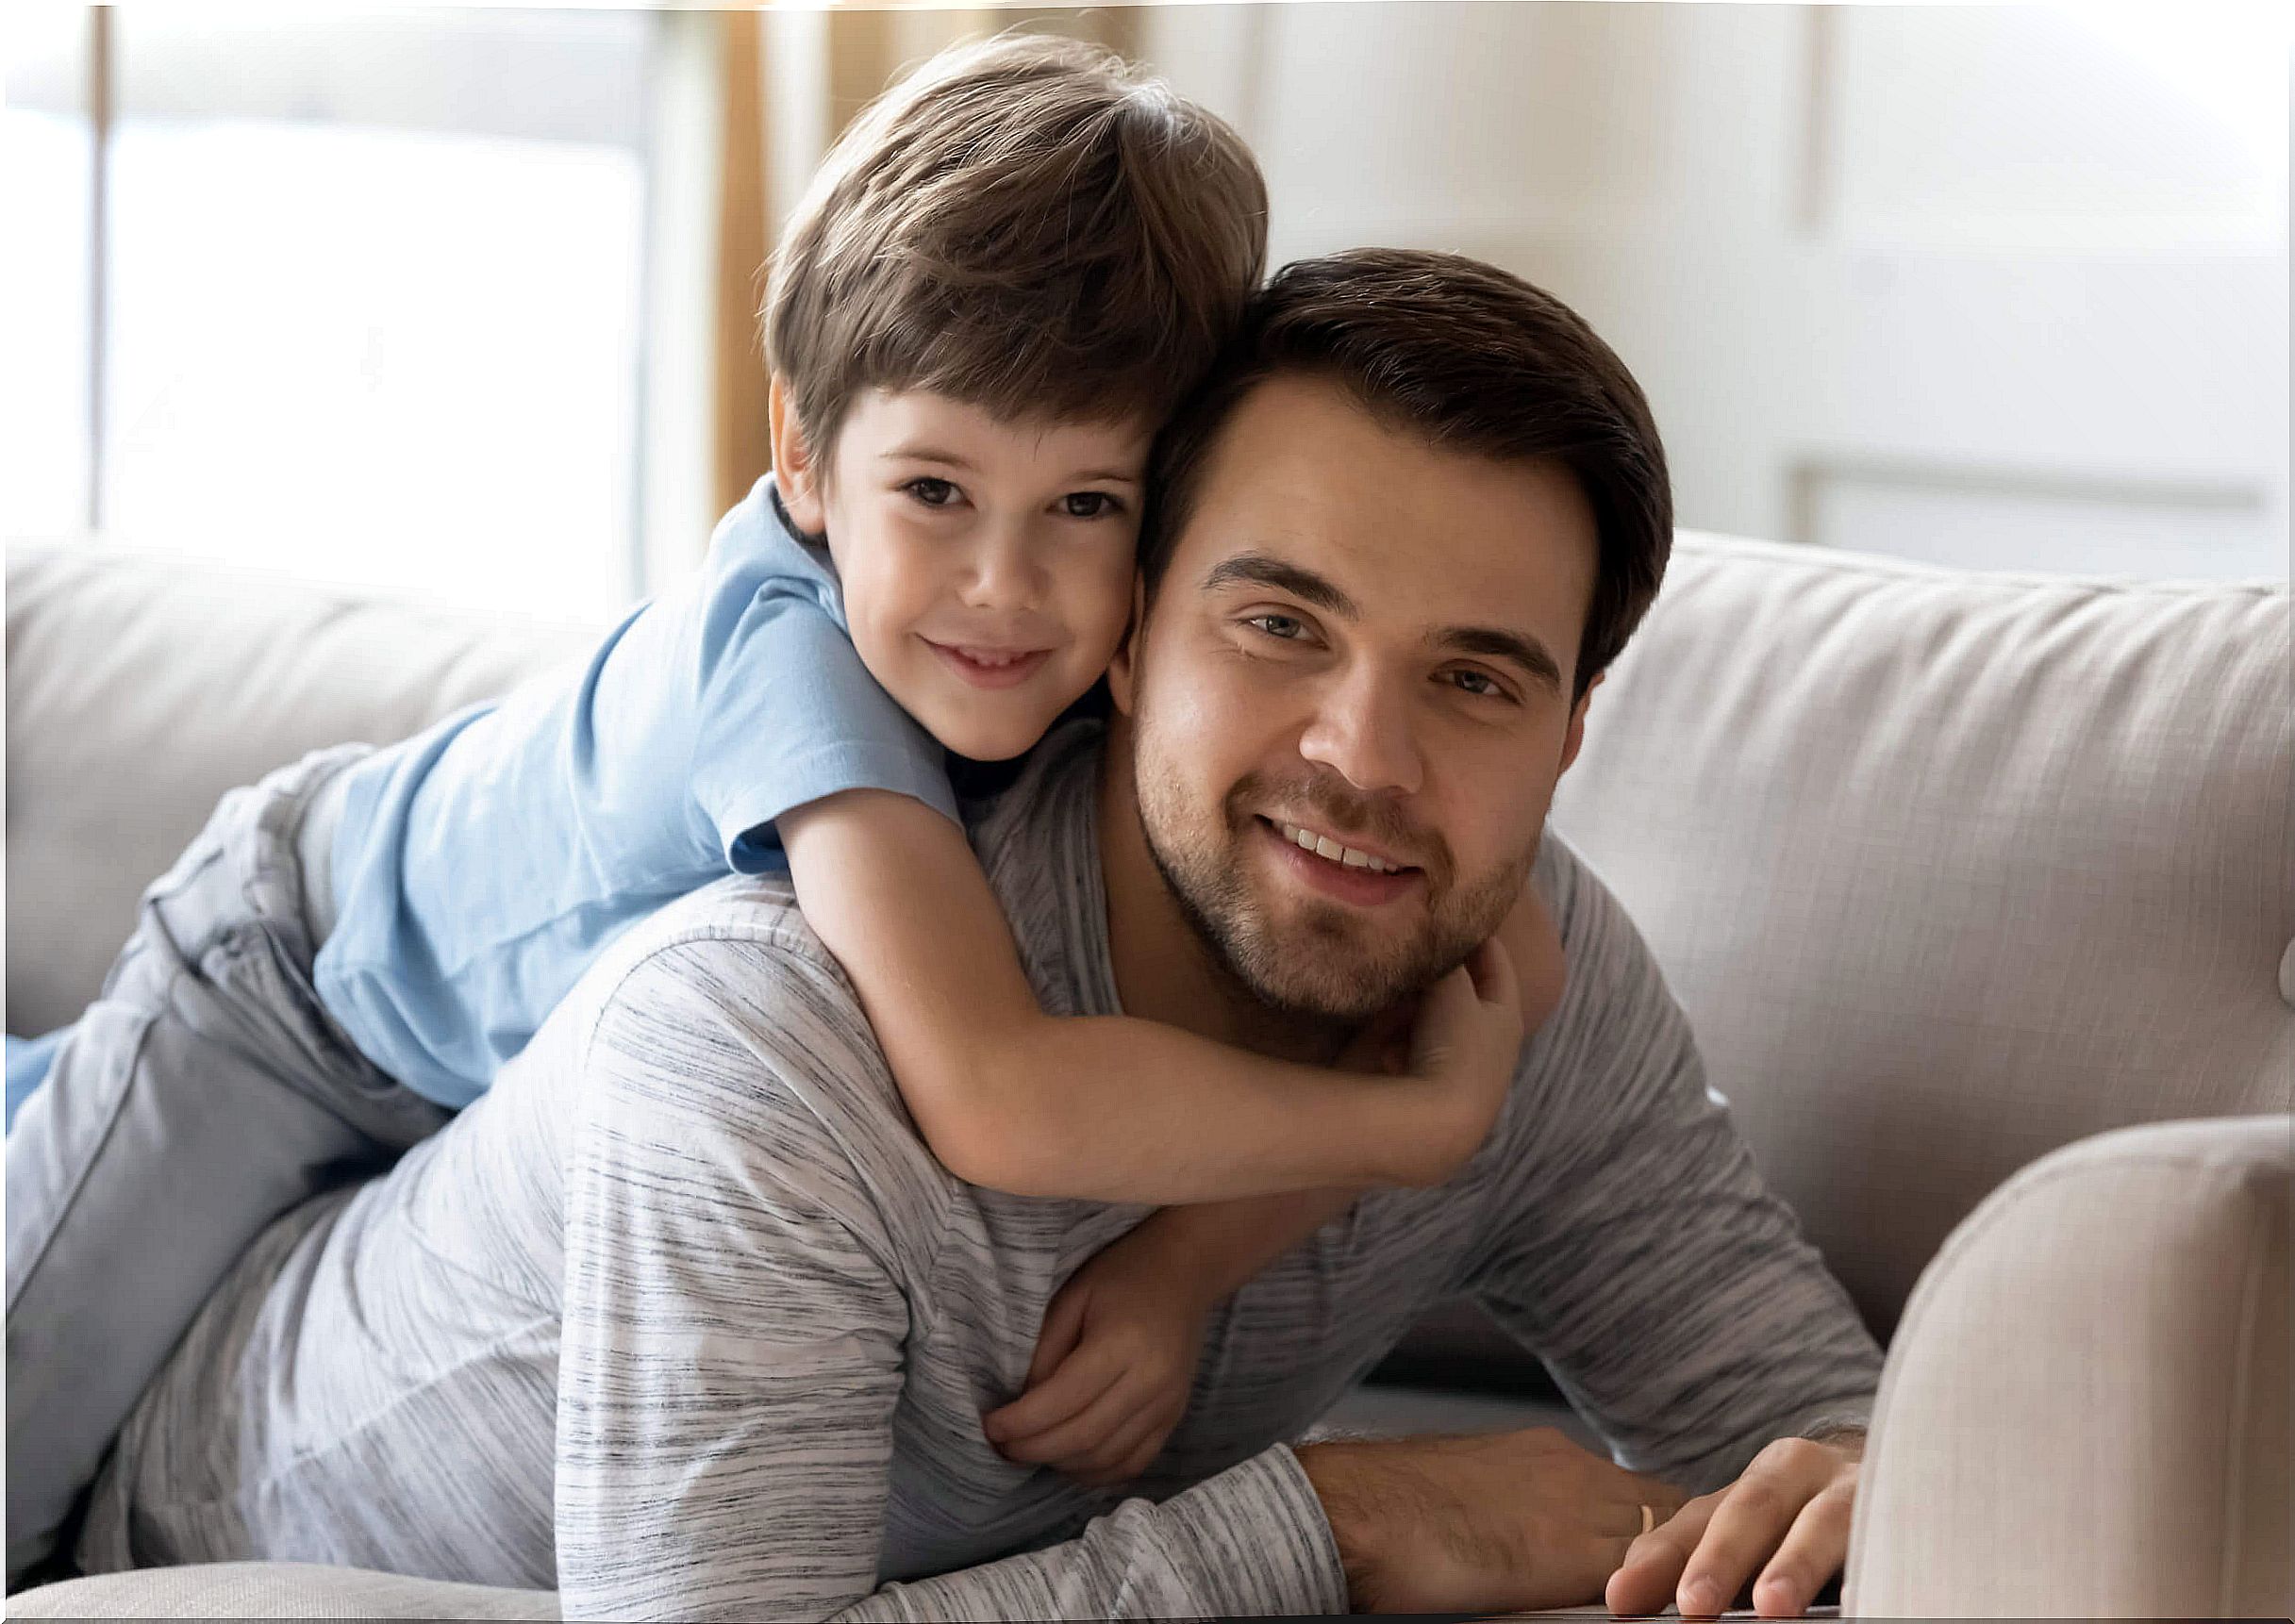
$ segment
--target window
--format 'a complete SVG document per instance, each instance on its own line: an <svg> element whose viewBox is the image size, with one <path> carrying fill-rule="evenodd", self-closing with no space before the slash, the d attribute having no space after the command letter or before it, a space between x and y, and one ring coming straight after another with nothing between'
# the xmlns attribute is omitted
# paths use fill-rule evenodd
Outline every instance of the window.
<svg viewBox="0 0 2295 1624"><path fill-rule="evenodd" d="M374 14L173 11L131 6L113 9L101 356L101 431L72 437L11 388L9 413L38 420L42 455L95 466L91 520L108 537L325 579L540 614L601 614L637 591L636 513L641 281L645 223L645 69L654 19L646 13L414 10ZM87 207L86 125L62 100L63 69L42 102L8 116L41 225L25 274L46 305L86 275ZM9 531L58 528L72 480L42 476L4 514ZM71 370L41 349L42 376ZM38 337L61 356L75 336Z"/></svg>
<svg viewBox="0 0 2295 1624"><path fill-rule="evenodd" d="M91 463L91 289L93 142L87 110L91 28L84 11L25 7L10 18L11 50L7 95L0 108L0 209L9 247L0 257L0 528L11 535L61 535L85 528L89 520Z"/></svg>

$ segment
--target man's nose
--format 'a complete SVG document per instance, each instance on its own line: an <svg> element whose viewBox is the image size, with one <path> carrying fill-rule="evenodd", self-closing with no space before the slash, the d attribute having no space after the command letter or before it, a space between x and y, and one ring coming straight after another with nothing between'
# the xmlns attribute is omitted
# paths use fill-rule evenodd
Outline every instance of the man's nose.
<svg viewBox="0 0 2295 1624"><path fill-rule="evenodd" d="M1402 690L1399 679L1369 670L1359 670L1340 675L1324 690L1301 738L1302 756L1336 771L1355 788L1365 793L1414 794L1422 787L1422 763L1414 729L1410 696Z"/></svg>

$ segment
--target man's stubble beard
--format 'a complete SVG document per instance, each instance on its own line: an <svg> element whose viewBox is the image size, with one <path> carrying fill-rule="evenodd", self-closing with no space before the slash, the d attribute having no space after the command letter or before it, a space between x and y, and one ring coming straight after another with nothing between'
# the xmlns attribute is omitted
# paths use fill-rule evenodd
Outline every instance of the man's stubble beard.
<svg viewBox="0 0 2295 1624"><path fill-rule="evenodd" d="M1228 791L1212 839L1194 842L1173 832L1184 825L1182 796L1172 779L1156 771L1142 748L1135 754L1134 804L1146 848L1183 916L1206 949L1212 967L1269 1012L1335 1041L1383 1010L1422 992L1455 968L1504 921L1524 891L1537 842L1502 871L1460 892L1447 849L1431 854L1424 867L1429 903L1407 936L1380 939L1337 903L1308 903L1291 926L1279 930L1262 914L1244 873L1241 853L1256 817L1240 809L1260 787L1256 775L1248 775ZM1380 821L1372 804L1347 797L1350 812L1336 821L1352 826ZM1339 797L1322 787L1303 791L1303 798L1329 806Z"/></svg>

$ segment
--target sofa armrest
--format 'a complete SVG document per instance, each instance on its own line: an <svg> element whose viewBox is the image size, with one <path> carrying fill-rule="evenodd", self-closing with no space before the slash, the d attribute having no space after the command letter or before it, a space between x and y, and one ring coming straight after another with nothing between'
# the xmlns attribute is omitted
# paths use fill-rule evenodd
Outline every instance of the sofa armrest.
<svg viewBox="0 0 2295 1624"><path fill-rule="evenodd" d="M1891 1350L1877 1403L1847 1571L1844 1612L1852 1616L2279 1616L2295 1610L2290 1548L2289 1225L2295 1117L2263 1116L2158 1124L2099 1135L2043 1157L2004 1184L1960 1226L1921 1277Z"/></svg>

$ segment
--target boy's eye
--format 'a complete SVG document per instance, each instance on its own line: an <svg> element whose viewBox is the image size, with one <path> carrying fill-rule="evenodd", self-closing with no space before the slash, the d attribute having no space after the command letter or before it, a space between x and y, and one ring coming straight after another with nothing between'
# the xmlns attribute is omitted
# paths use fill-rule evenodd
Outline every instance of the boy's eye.
<svg viewBox="0 0 2295 1624"><path fill-rule="evenodd" d="M905 483L900 489L926 505L936 507L945 506L956 494L956 487L945 479L929 476L921 476Z"/></svg>
<svg viewBox="0 0 2295 1624"><path fill-rule="evenodd" d="M1267 635L1281 640L1296 640L1305 635L1305 628L1303 622L1293 617L1278 613L1268 612L1249 617L1245 622L1256 627Z"/></svg>
<svg viewBox="0 0 2295 1624"><path fill-rule="evenodd" d="M1069 518L1089 519L1116 515L1123 510L1123 501L1113 493L1102 491L1079 491L1068 493L1063 499L1064 509Z"/></svg>

